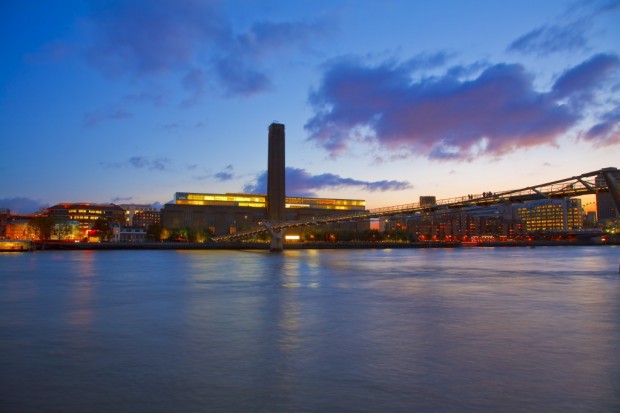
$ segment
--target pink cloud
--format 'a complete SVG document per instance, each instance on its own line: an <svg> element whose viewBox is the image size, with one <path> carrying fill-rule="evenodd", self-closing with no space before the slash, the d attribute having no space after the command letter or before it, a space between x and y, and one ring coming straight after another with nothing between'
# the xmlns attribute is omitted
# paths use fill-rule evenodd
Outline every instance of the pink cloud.
<svg viewBox="0 0 620 413"><path fill-rule="evenodd" d="M600 54L568 70L559 77L551 91L539 92L534 87L534 78L523 66L516 64L498 64L486 67L475 77L462 79L459 74L468 72L467 67L452 68L443 76L421 78L413 81L412 73L407 66L389 62L373 67L364 65L358 61L336 61L327 65L321 84L309 97L315 113L305 126L310 134L310 139L325 149L333 156L338 156L350 146L360 128L369 130L366 137L388 151L409 153L435 159L470 159L482 155L499 156L511 151L528 147L552 144L582 120L584 109L594 105L593 92L605 84L620 67L618 56Z"/></svg>

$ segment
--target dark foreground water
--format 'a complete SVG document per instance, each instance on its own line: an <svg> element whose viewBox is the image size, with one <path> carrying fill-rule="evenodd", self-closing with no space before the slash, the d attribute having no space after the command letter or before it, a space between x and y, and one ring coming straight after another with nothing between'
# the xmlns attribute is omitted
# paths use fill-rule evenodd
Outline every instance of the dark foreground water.
<svg viewBox="0 0 620 413"><path fill-rule="evenodd" d="M620 412L620 247L549 247L545 248L483 248L382 250L292 250L279 254L257 251L73 251L0 254L0 412L609 412Z"/></svg>

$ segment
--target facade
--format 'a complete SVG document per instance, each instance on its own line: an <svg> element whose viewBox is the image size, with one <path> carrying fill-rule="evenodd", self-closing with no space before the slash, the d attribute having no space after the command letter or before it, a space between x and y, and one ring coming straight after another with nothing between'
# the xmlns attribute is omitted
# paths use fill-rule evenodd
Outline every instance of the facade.
<svg viewBox="0 0 620 413"><path fill-rule="evenodd" d="M151 205L145 204L119 204L118 206L125 210L125 221L124 225L129 226L138 226L147 227L155 223L160 223L160 216L159 209Z"/></svg>
<svg viewBox="0 0 620 413"><path fill-rule="evenodd" d="M579 199L566 199L562 200L545 200L529 202L522 206L515 206L519 220L522 221L527 232L562 231L567 231L575 229L579 229L583 227L583 220L584 212Z"/></svg>
<svg viewBox="0 0 620 413"><path fill-rule="evenodd" d="M424 213L419 213L406 217L395 217L385 220L385 228L390 231L405 228L413 240L437 240L464 241L483 238L512 240L525 238L531 235L559 233L582 229L584 224L584 211L581 205L581 199L574 199L554 200L550 199L535 201L512 205L497 205L490 207L469 207L458 209Z"/></svg>
<svg viewBox="0 0 620 413"><path fill-rule="evenodd" d="M121 227L120 234L120 242L146 242L146 231L144 227L136 226L127 226Z"/></svg>
<svg viewBox="0 0 620 413"><path fill-rule="evenodd" d="M8 220L6 224L4 238L8 239L21 240L36 240L38 239L37 235L33 229L30 225L30 218L23 216L15 216Z"/></svg>
<svg viewBox="0 0 620 413"><path fill-rule="evenodd" d="M119 206L114 204L71 203L61 203L48 208L48 216L56 220L77 221L83 229L91 228L94 223L100 218L104 218L111 222L125 223L125 210Z"/></svg>
<svg viewBox="0 0 620 413"><path fill-rule="evenodd" d="M145 228L141 227L133 226L121 226L118 222L114 222L111 226L112 231L110 239L111 242L127 242L125 243L146 242L146 232Z"/></svg>
<svg viewBox="0 0 620 413"><path fill-rule="evenodd" d="M412 239L424 241L436 240L443 241L466 241L475 237L488 236L510 238L518 238L524 235L523 224L515 216L513 208L507 204L490 207L470 207L459 209L414 214L414 215L389 224L388 229L406 228Z"/></svg>
<svg viewBox="0 0 620 413"><path fill-rule="evenodd" d="M10 239L47 240L70 241L81 240L84 236L84 231L80 229L80 224L76 221L61 219L54 219L44 215L27 214L29 215L11 215L7 221L5 227L5 238Z"/></svg>
<svg viewBox="0 0 620 413"><path fill-rule="evenodd" d="M260 194L224 194L176 192L173 204L166 204L162 212L162 227L170 231L176 229L190 228L207 232L213 235L226 235L256 227L259 221L267 219L267 196ZM285 206L282 221L308 220L318 216L332 215L340 212L365 210L365 200L292 197L285 197Z"/></svg>
<svg viewBox="0 0 620 413"><path fill-rule="evenodd" d="M132 226L147 228L153 225L160 224L161 220L161 213L158 209L157 211L139 211L135 213L132 219Z"/></svg>

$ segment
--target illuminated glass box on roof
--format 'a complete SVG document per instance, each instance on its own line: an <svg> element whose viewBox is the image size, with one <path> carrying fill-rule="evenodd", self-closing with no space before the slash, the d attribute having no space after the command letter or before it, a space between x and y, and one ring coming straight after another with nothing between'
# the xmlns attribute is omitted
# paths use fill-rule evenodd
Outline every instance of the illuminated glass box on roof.
<svg viewBox="0 0 620 413"><path fill-rule="evenodd" d="M176 192L173 202L178 205L217 206L266 208L266 195L256 194L236 194L232 193L222 194L194 193ZM344 211L349 210L365 210L365 200L320 198L294 197L286 197L285 202L286 208L304 208L319 209L340 210Z"/></svg>

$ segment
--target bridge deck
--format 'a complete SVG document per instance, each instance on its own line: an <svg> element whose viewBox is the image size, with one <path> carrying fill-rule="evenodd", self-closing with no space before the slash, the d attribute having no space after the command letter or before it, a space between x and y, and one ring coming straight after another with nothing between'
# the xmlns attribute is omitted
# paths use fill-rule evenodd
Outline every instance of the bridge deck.
<svg viewBox="0 0 620 413"><path fill-rule="evenodd" d="M599 170L563 179L518 189L469 195L439 200L433 205L415 203L379 208L366 211L359 211L319 217L315 217L311 220L284 222L276 224L271 223L272 228L278 230L347 221L364 220L389 216L413 214L417 212L430 212L462 208L474 206L487 207L499 204L512 204L543 199L558 199L610 191L607 185L596 187L595 178L605 172L616 172L617 168L605 168ZM257 228L228 235L213 237L213 241L221 241L246 238L267 232L266 228L259 223Z"/></svg>

